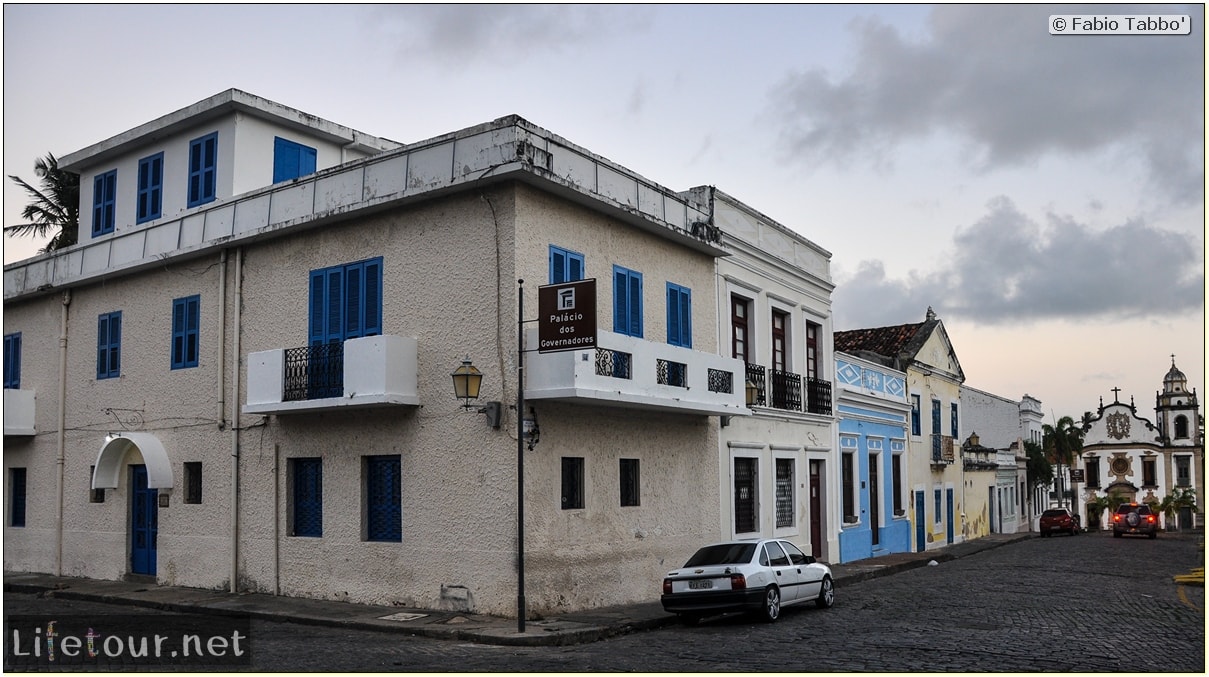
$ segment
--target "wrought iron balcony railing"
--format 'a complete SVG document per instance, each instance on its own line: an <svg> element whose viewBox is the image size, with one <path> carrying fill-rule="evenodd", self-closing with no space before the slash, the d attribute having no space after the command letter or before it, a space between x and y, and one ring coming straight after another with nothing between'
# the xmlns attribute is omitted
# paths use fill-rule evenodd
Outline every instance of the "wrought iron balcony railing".
<svg viewBox="0 0 1209 677"><path fill-rule="evenodd" d="M746 363L745 375L747 381L752 383L756 389L755 401L751 404L762 406L766 406L767 402L766 389L766 376L765 369L762 365Z"/></svg>
<svg viewBox="0 0 1209 677"><path fill-rule="evenodd" d="M285 349L285 355L283 393L285 401L296 401L338 397L343 395L344 342Z"/></svg>
<svg viewBox="0 0 1209 677"><path fill-rule="evenodd" d="M802 377L798 374L790 372L772 369L771 374L772 391L771 406L778 409L797 411L802 411Z"/></svg>
<svg viewBox="0 0 1209 677"><path fill-rule="evenodd" d="M807 411L810 413L828 415L832 415L832 382L814 377L807 377Z"/></svg>

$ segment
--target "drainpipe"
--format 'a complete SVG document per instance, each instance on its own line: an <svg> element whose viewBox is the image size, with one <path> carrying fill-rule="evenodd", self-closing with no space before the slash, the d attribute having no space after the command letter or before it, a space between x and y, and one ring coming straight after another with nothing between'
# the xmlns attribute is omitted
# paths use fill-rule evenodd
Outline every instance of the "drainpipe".
<svg viewBox="0 0 1209 677"><path fill-rule="evenodd" d="M57 495L55 524L56 522L56 553L55 576L62 576L63 547L64 483L65 449L66 445L65 434L67 370L68 321L71 298L70 289L62 293L61 328L59 339L59 375L57 453L56 461L57 477L56 485Z"/></svg>
<svg viewBox="0 0 1209 677"><path fill-rule="evenodd" d="M219 430L224 429L225 417L225 346L226 332L225 317L226 295L227 249L223 249L220 253L219 270L218 276L219 280L218 291L218 344L219 349L217 371L218 376L217 393L217 417Z"/></svg>
<svg viewBox="0 0 1209 677"><path fill-rule="evenodd" d="M274 511L273 524L273 562L274 582L273 595L280 595L280 522L279 517L281 513L279 503L279 444L275 443L273 449L273 498Z"/></svg>
<svg viewBox="0 0 1209 677"><path fill-rule="evenodd" d="M235 290L233 298L233 352L231 385L232 389L231 406L231 494L230 498L231 508L230 549L231 553L230 574L230 593L238 592L239 524L238 513L239 501L239 379L242 290L242 247L236 250L235 271Z"/></svg>

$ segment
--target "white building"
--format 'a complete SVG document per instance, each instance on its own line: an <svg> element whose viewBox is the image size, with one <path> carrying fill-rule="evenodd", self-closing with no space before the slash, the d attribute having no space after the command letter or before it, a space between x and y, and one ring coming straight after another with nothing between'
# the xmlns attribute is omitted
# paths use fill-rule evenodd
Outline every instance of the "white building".
<svg viewBox="0 0 1209 677"><path fill-rule="evenodd" d="M789 539L819 559L839 562L838 536L841 516L840 478L834 444L833 380L830 252L712 186L690 190L689 198L709 214L733 256L718 258L718 341L722 354L745 363L745 383L752 387L751 416L727 418L720 432L719 477L721 532L725 538L773 537Z"/></svg>
<svg viewBox="0 0 1209 677"><path fill-rule="evenodd" d="M654 599L663 573L702 543L730 535L732 487L718 420L727 416L726 438L760 443L759 458L792 458L799 491L805 484L808 463L828 473L832 417L808 387L800 410L757 404L761 429L745 404L746 364L720 343L719 300L747 293L765 328L753 324L753 362L773 365L767 314L783 309L792 324L785 367L829 381L827 343L808 353L810 323L830 333L828 255L768 222L748 240L742 205L670 190L513 115L424 141L398 146L232 89L64 158L64 167L81 173L80 244L5 266L5 569L114 580L134 576L157 583L508 615L518 612L518 495L523 488L526 609L543 613ZM538 353L536 330L525 330L524 372L518 358L518 326L538 316L540 285L595 279L596 347ZM450 375L468 357L483 376L481 397L466 406L454 396ZM719 284L719 259L781 245L764 270L730 267ZM776 503L771 483L761 496L761 530ZM782 262L807 271L777 282Z"/></svg>
<svg viewBox="0 0 1209 677"><path fill-rule="evenodd" d="M1156 424L1140 416L1132 399L1128 405L1119 400L1119 389L1114 389L1114 401L1106 405L1101 401L1096 414L1084 423L1083 449L1075 465L1084 471L1084 483L1076 484L1078 499L1073 506L1087 524L1095 512L1094 503L1098 497L1114 497L1117 501L1158 504L1178 492L1190 492L1195 498L1195 507L1185 506L1163 522L1166 529L1203 527L1203 511L1205 492L1203 425L1196 390L1188 388L1187 377L1176 366L1173 359L1172 366L1164 378L1162 390L1156 394ZM1100 516L1101 526L1107 527L1109 516L1105 513Z"/></svg>
<svg viewBox="0 0 1209 677"><path fill-rule="evenodd" d="M967 428L979 437L982 445L997 450L997 466L994 496L988 499L991 533L1011 533L1030 530L1029 492L1027 483L1025 441L1033 441L1040 445L1042 427L1040 421L1040 401L1026 394L1018 401L992 394L963 384L961 398Z"/></svg>

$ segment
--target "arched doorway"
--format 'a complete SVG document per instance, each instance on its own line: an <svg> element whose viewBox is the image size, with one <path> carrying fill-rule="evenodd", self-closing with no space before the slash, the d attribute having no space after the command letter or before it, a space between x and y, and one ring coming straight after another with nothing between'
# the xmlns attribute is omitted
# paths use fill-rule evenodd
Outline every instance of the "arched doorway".
<svg viewBox="0 0 1209 677"><path fill-rule="evenodd" d="M106 437L98 454L92 478L92 489L117 489L124 468L129 467L129 482L130 494L128 520L130 574L155 576L157 572L158 499L160 490L170 491L174 485L170 461L160 440L151 433L123 433Z"/></svg>

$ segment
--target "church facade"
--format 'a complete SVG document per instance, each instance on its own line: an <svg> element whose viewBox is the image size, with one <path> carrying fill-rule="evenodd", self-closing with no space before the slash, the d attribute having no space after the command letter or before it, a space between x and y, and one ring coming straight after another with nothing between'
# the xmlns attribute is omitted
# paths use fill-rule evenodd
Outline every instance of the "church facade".
<svg viewBox="0 0 1209 677"><path fill-rule="evenodd" d="M1079 499L1074 507L1080 512L1084 524L1093 528L1099 502L1109 498L1114 504L1134 502L1162 506L1165 500L1174 507L1163 514L1163 527L1167 530L1203 527L1204 485L1204 440L1196 389L1189 390L1186 375L1176 367L1173 357L1172 366L1164 378L1162 391L1156 394L1155 422L1140 416L1132 399L1127 404L1119 400L1119 389L1114 389L1114 402L1106 405L1101 401L1097 414L1084 420L1084 445L1075 467L1083 470L1084 482L1076 486ZM1107 524L1109 512L1105 509L1098 519L1101 527Z"/></svg>

